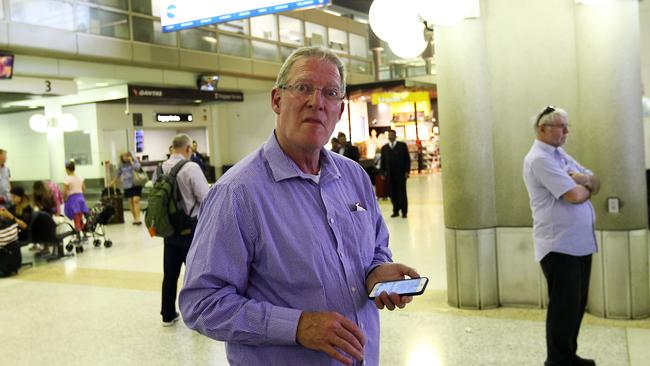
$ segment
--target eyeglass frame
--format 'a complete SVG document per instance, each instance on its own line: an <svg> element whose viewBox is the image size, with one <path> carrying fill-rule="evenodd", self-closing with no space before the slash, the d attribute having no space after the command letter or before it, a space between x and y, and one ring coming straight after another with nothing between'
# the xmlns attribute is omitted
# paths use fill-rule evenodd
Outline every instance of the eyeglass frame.
<svg viewBox="0 0 650 366"><path fill-rule="evenodd" d="M345 90L338 87L327 86L319 88L315 87L311 84L304 82L297 82L293 84L281 84L276 87L283 90L287 90L292 93L294 93L302 97L309 97L314 94L316 90L320 90L322 94L326 100L334 102L334 101L339 102L345 99ZM325 89L336 89L342 95L335 98L329 96L325 93ZM295 89L296 85L303 85L308 87L307 94L303 94Z"/></svg>
<svg viewBox="0 0 650 366"><path fill-rule="evenodd" d="M568 124L543 124L539 126L545 126L558 128L567 129L567 131L570 127L570 124L566 123Z"/></svg>

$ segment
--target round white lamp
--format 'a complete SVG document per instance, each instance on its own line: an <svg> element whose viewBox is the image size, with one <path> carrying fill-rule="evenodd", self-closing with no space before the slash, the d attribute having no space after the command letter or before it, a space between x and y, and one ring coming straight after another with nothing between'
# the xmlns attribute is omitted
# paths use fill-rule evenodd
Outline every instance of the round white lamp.
<svg viewBox="0 0 650 366"><path fill-rule="evenodd" d="M76 130L77 128L78 123L76 117L69 113L62 113L58 118L59 127L64 131L66 132L70 132Z"/></svg>
<svg viewBox="0 0 650 366"><path fill-rule="evenodd" d="M32 130L36 132L42 133L46 133L47 131L48 125L48 121L46 117L44 115L40 114L35 114L30 117L29 121L29 125Z"/></svg>

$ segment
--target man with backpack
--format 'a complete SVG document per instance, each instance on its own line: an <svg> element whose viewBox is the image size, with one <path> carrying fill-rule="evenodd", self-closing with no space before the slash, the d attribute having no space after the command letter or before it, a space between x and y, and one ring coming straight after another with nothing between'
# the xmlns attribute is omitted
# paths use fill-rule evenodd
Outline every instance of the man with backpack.
<svg viewBox="0 0 650 366"><path fill-rule="evenodd" d="M208 191L208 183L199 165L189 160L192 153L192 139L187 134L178 134L172 142L173 151L169 159L160 165L153 177L154 187L149 196L148 209L145 222L152 236L160 236L164 238L164 253L161 315L164 326L172 326L181 318L176 309L177 284L181 267L184 262L191 244L193 237L200 205Z"/></svg>

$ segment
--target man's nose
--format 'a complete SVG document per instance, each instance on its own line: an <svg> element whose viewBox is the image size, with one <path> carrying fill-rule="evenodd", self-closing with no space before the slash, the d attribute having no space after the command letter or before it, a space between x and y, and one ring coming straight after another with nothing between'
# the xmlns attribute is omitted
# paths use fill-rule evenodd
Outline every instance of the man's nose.
<svg viewBox="0 0 650 366"><path fill-rule="evenodd" d="M325 102L324 96L322 90L320 89L315 88L308 98L309 105L318 108L322 108Z"/></svg>

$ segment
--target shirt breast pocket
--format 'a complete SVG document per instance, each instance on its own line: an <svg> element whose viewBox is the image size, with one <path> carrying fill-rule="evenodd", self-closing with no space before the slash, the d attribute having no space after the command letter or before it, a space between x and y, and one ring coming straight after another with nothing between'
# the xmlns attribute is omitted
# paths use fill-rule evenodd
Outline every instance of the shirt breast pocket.
<svg viewBox="0 0 650 366"><path fill-rule="evenodd" d="M372 220L372 215L367 211L352 211L350 214L352 218L351 223L351 230L354 234L354 239L360 250L361 261L368 264L374 256L375 230Z"/></svg>

